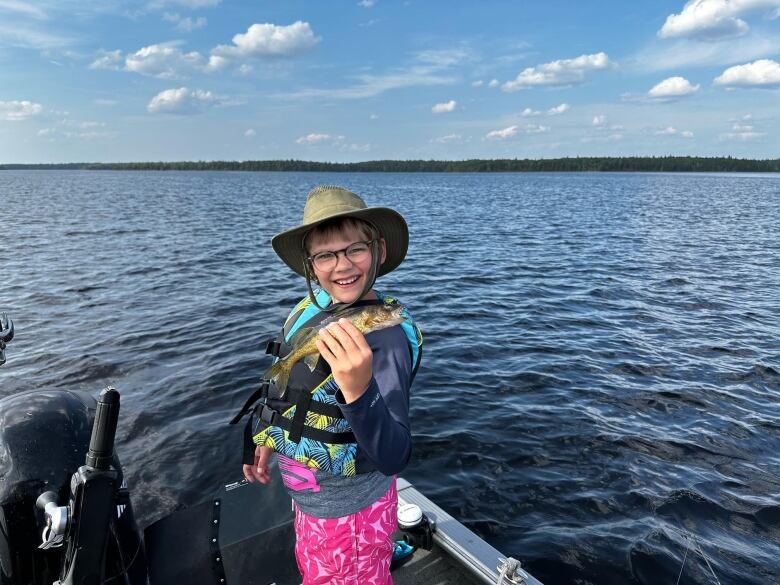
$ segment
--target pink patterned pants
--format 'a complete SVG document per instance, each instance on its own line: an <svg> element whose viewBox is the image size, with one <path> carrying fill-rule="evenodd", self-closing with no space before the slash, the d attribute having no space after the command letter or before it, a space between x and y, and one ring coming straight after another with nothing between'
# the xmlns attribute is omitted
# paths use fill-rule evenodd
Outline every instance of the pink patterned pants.
<svg viewBox="0 0 780 585"><path fill-rule="evenodd" d="M325 519L308 516L295 507L296 561L303 578L303 585L393 585L390 568L393 546L391 537L397 526L397 496L395 477L391 487L378 501L354 514L338 518Z"/></svg>

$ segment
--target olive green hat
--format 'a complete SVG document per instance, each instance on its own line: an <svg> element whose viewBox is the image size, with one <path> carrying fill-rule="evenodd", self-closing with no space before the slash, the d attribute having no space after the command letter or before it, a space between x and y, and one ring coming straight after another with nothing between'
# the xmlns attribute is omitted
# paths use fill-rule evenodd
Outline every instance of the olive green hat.
<svg viewBox="0 0 780 585"><path fill-rule="evenodd" d="M305 236L311 230L327 220L342 217L350 217L365 221L375 227L386 243L386 260L378 269L377 276L389 273L403 261L408 247L408 229L405 219L397 212L387 207L368 207L362 198L352 192L338 186L326 185L316 187L309 193L304 209L302 225L282 232L273 237L271 241L273 248L278 255L293 271L302 276L307 276L306 261Z"/></svg>

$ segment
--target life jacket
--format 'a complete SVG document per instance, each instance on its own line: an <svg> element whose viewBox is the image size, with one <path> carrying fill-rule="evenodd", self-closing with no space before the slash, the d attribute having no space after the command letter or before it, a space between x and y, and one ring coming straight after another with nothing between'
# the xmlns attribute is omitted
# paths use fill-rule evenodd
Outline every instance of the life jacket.
<svg viewBox="0 0 780 585"><path fill-rule="evenodd" d="M275 399L271 381L263 380L260 388L249 399L242 410L230 423L235 424L245 413L252 412L244 433L244 463L252 464L255 445L267 446L279 453L310 467L336 475L350 476L374 470L374 466L366 457L362 457L354 435L335 398L338 387L325 360L320 357L313 371L301 360L293 365L284 396ZM266 352L281 360L293 350L290 342L297 331L303 327L314 327L333 314L318 309L307 295L290 313L278 337L267 343ZM419 367L422 354L422 334L405 308L401 313L405 319L400 325L406 336L410 352L412 367L411 383ZM351 306L356 307L379 304L399 304L394 298L377 294L378 300L358 301ZM332 300L326 291L321 290L316 293L317 303L325 308Z"/></svg>

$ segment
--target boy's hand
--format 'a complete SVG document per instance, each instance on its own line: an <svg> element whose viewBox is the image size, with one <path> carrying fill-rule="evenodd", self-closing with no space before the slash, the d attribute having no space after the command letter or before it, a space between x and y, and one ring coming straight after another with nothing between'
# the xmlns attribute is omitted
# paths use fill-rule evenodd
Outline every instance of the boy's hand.
<svg viewBox="0 0 780 585"><path fill-rule="evenodd" d="M347 320L342 318L319 331L319 338L316 342L317 349L330 366L334 379L339 386L346 402L350 403L362 396L371 381L373 353L364 336L354 325Z"/></svg>
<svg viewBox="0 0 780 585"><path fill-rule="evenodd" d="M271 479L268 465L273 452L272 448L258 445L255 450L254 464L250 465L244 464L242 469L244 476L250 483L258 482L265 485L269 483Z"/></svg>

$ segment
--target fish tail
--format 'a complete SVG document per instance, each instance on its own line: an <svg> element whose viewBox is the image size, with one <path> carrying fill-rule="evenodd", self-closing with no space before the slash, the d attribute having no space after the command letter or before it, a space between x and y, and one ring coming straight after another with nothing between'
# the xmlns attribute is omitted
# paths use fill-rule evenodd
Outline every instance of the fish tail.
<svg viewBox="0 0 780 585"><path fill-rule="evenodd" d="M277 391L280 397L284 396L287 386L290 374L291 369L285 368L281 368L276 380L275 386L276 384Z"/></svg>
<svg viewBox="0 0 780 585"><path fill-rule="evenodd" d="M275 385L278 397L283 396L287 386L291 369L288 365L285 360L278 360L265 372L264 379L275 382Z"/></svg>

